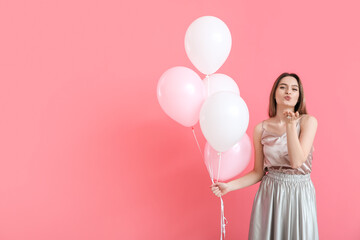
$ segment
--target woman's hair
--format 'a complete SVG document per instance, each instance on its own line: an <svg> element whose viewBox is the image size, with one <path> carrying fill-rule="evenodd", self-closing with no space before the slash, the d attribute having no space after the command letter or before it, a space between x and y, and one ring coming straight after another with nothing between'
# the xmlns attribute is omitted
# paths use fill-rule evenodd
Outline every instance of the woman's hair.
<svg viewBox="0 0 360 240"><path fill-rule="evenodd" d="M303 114L307 114L306 106L305 101L303 86L300 79L298 75L294 73L289 73L285 72L280 75L276 80L273 85L270 95L268 114L270 118L276 116L277 106L276 100L275 97L276 90L278 86L281 79L288 76L294 77L297 81L299 86L299 96L298 101L294 108L294 112L298 111L300 115Z"/></svg>

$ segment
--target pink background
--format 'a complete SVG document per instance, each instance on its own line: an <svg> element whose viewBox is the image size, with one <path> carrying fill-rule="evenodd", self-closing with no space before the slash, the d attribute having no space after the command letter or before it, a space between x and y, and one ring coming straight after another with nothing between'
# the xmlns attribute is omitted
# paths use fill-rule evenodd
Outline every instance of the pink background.
<svg viewBox="0 0 360 240"><path fill-rule="evenodd" d="M250 111L250 122L247 132L251 139L254 126L267 117L268 97L275 78L284 71L297 72L302 79L309 113L318 119L318 131L316 136L312 178L316 189L320 239L360 239L359 156L357 152L360 132L358 117L360 50L358 1L244 1L168 1L64 0L52 1L0 0L0 7L0 240L37 239L220 239L220 201L209 190L211 182L190 130L172 120L161 110L156 97L156 84L163 72L172 67L181 65L194 69L185 53L184 38L186 30L192 21L201 16L210 15L223 19L231 31L233 43L229 58L218 72L231 76L237 83ZM225 195L225 215L229 221L226 239L247 239L252 202L259 184ZM196 130L202 147L206 143L197 124ZM252 168L253 160L244 173Z"/></svg>

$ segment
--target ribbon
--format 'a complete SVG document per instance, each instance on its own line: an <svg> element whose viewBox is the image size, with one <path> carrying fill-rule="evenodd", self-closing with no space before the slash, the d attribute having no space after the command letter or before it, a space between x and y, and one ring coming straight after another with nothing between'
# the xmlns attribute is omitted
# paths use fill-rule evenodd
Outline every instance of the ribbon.
<svg viewBox="0 0 360 240"><path fill-rule="evenodd" d="M224 215L224 205L222 197L220 195L221 205L221 235L220 239L222 240L224 236L224 240L225 238L225 233L226 233L225 229L226 225L228 222ZM217 181L218 183L219 179L220 173L221 161L222 160L221 155L222 157L221 152L218 153L219 159L218 170Z"/></svg>
<svg viewBox="0 0 360 240"><path fill-rule="evenodd" d="M225 235L226 231L225 228L228 223L228 220L225 218L224 213L224 205L222 197L220 195L221 207L221 233L220 240L221 240L225 239ZM213 184L216 182L214 182L213 173L213 167L211 162L208 162L208 168L210 177ZM201 149L195 133L194 128L195 127L192 127L192 131L196 142L199 150L204 161L204 156ZM218 182L220 174L221 158L221 154L220 152L218 153L219 159L218 171L217 178L217 182Z"/></svg>
<svg viewBox="0 0 360 240"><path fill-rule="evenodd" d="M225 228L228 223L228 220L225 218L224 213L224 205L222 197L220 197L221 203L221 235L220 239L222 240L223 239L223 235L225 240Z"/></svg>

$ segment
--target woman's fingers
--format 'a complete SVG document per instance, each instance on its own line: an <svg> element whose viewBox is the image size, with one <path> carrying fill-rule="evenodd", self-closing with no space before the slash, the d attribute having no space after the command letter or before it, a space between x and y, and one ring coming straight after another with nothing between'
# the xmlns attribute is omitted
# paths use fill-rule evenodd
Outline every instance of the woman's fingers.
<svg viewBox="0 0 360 240"><path fill-rule="evenodd" d="M298 111L296 112L294 112L286 110L286 111L283 112L283 115L288 118L289 118L290 121L293 121L298 119L300 115Z"/></svg>
<svg viewBox="0 0 360 240"><path fill-rule="evenodd" d="M220 190L217 190L213 191L213 193L217 196L221 193Z"/></svg>
<svg viewBox="0 0 360 240"><path fill-rule="evenodd" d="M222 192L221 187L220 189L220 184L216 182L217 183L212 184L210 187L212 191L217 197L221 197L223 195Z"/></svg>
<svg viewBox="0 0 360 240"><path fill-rule="evenodd" d="M218 187L217 189L215 189L214 188L213 193L218 196L220 193L221 195L221 191Z"/></svg>

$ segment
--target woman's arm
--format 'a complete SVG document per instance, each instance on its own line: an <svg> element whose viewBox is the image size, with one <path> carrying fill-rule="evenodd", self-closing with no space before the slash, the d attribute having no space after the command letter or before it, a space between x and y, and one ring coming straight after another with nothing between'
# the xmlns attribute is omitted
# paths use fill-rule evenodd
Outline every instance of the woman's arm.
<svg viewBox="0 0 360 240"><path fill-rule="evenodd" d="M262 123L260 123L254 128L253 139L254 146L255 152L255 159L254 166L253 170L248 173L242 177L227 183L218 182L210 186L214 194L219 197L231 191L237 190L254 184L260 181L264 175L263 168L264 155L263 154L263 148L261 143L262 127Z"/></svg>
<svg viewBox="0 0 360 240"><path fill-rule="evenodd" d="M260 181L264 175L263 166L264 162L263 147L261 143L262 127L262 122L261 122L254 128L253 135L254 152L255 156L254 167L252 171L251 171L245 175L228 183L229 185L229 190L232 191L240 189L246 187L250 186Z"/></svg>
<svg viewBox="0 0 360 240"><path fill-rule="evenodd" d="M302 117L301 124L301 130L300 137L298 137L297 132L295 120L289 123L286 123L287 139L288 151L290 163L292 168L299 168L306 160L310 152L315 136L317 128L317 120L314 116L306 115Z"/></svg>

